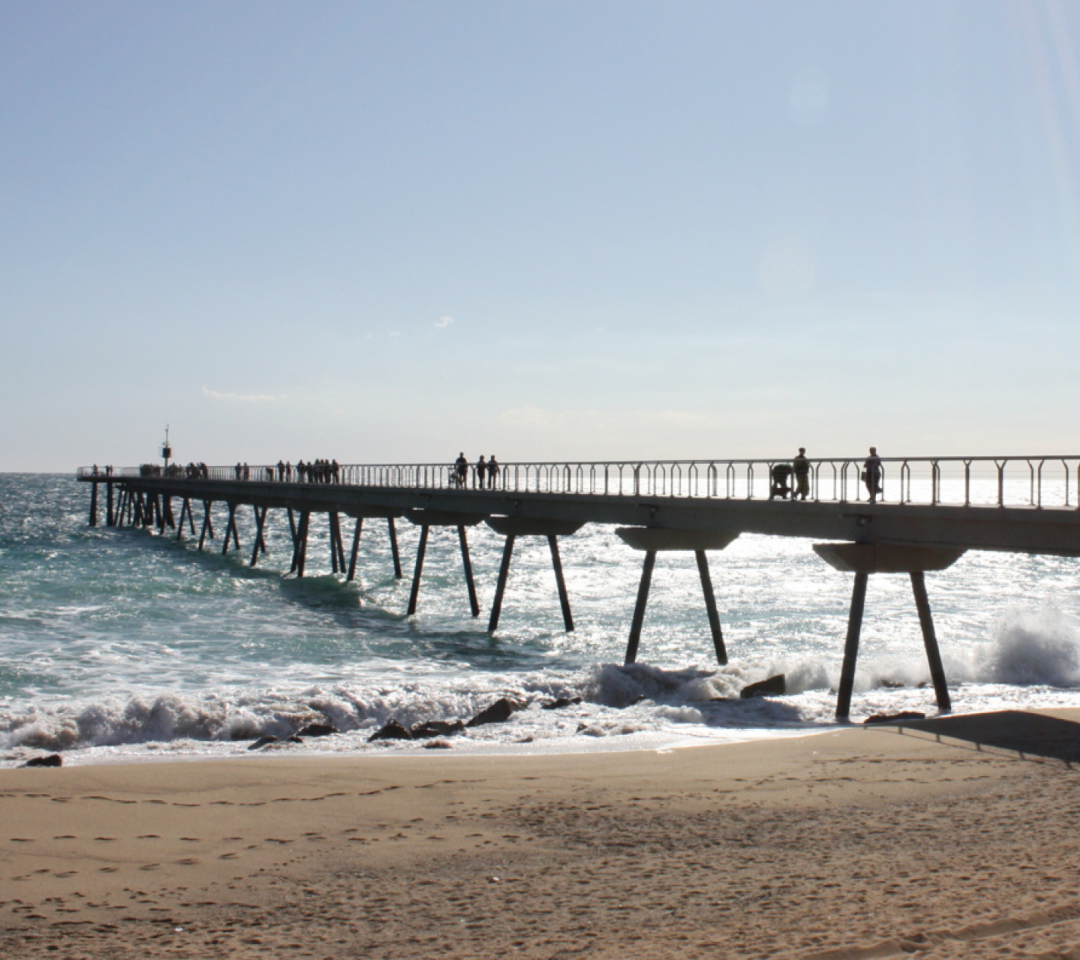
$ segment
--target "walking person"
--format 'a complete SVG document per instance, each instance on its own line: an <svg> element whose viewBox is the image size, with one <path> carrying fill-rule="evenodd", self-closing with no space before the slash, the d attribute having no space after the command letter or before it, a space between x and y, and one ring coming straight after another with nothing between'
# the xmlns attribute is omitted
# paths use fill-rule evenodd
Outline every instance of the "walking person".
<svg viewBox="0 0 1080 960"><path fill-rule="evenodd" d="M810 491L809 479L810 471L810 461L805 455L805 447L800 447L797 455L794 459L792 464L796 487L793 499L800 499L805 501Z"/></svg>
<svg viewBox="0 0 1080 960"><path fill-rule="evenodd" d="M870 503L875 503L877 499L882 493L881 483L882 475L882 464L875 447L871 446L869 450L869 455L865 462L862 477L870 498Z"/></svg>
<svg viewBox="0 0 1080 960"><path fill-rule="evenodd" d="M474 480L474 487L482 489L485 487L485 482L487 467L484 455L480 455L475 467Z"/></svg>
<svg viewBox="0 0 1080 960"><path fill-rule="evenodd" d="M454 464L454 473L455 485L460 488L465 488L468 470L468 462L463 452L460 453Z"/></svg>
<svg viewBox="0 0 1080 960"><path fill-rule="evenodd" d="M500 471L500 466L497 461L495 455L491 455L488 461L487 467L488 477L488 488L494 488Z"/></svg>

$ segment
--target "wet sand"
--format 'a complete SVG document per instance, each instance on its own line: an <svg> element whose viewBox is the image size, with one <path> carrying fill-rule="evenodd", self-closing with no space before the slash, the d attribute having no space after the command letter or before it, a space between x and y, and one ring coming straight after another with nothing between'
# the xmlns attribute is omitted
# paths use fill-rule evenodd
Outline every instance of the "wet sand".
<svg viewBox="0 0 1080 960"><path fill-rule="evenodd" d="M1080 960L1080 768L1071 762L1080 712L947 719L908 728L859 728L794 739L655 752L485 758L424 749L411 756L336 757L262 756L227 761L0 770L0 956L7 958L311 957L322 958L705 958L1068 958Z"/></svg>

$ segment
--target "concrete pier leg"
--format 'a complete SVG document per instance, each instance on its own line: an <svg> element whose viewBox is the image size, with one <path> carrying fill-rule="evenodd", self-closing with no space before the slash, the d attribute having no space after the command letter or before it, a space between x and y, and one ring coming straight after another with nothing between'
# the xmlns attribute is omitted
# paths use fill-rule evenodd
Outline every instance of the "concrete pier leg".
<svg viewBox="0 0 1080 960"><path fill-rule="evenodd" d="M228 552L232 530L235 519L235 509L236 507L234 503L227 504L228 510L228 518L226 526L224 540L222 548L222 556Z"/></svg>
<svg viewBox="0 0 1080 960"><path fill-rule="evenodd" d="M328 538L330 551L331 565L331 572L336 575L339 571L339 563L337 528L337 513L333 511L327 511L328 529Z"/></svg>
<svg viewBox="0 0 1080 960"><path fill-rule="evenodd" d="M340 514L335 511L334 518L334 526L335 534L334 541L337 554L338 568L340 573L344 574L346 570L345 554Z"/></svg>
<svg viewBox="0 0 1080 960"><path fill-rule="evenodd" d="M394 568L394 573L395 579L402 579L403 575L397 538L395 521L393 517L388 517L388 531Z"/></svg>
<svg viewBox="0 0 1080 960"><path fill-rule="evenodd" d="M944 711L951 711L951 701L934 627L925 584L925 574L921 571L912 571L910 576L924 641L926 652L939 710Z"/></svg>
<svg viewBox="0 0 1080 960"><path fill-rule="evenodd" d="M363 517L358 517L356 521L351 548L349 565L346 580L351 582L355 577L355 573L362 530L363 522Z"/></svg>
<svg viewBox="0 0 1080 960"><path fill-rule="evenodd" d="M474 618L479 616L480 611L469 552L465 525L458 525L458 532L466 581L472 614Z"/></svg>
<svg viewBox="0 0 1080 960"><path fill-rule="evenodd" d="M493 633L496 629L500 618L502 604L516 536L512 534L506 536L501 564L496 589L489 620L488 631Z"/></svg>
<svg viewBox="0 0 1080 960"><path fill-rule="evenodd" d="M114 500L114 495L113 484L110 482L106 484L106 520L107 526L111 527L115 525Z"/></svg>
<svg viewBox="0 0 1080 960"><path fill-rule="evenodd" d="M429 532L429 525L422 525L418 547L413 579L407 612L407 616L415 615L417 608L418 594Z"/></svg>
<svg viewBox="0 0 1080 960"><path fill-rule="evenodd" d="M556 535L548 535L548 540L564 621L564 627L567 632L573 632L575 628L573 620L560 557L557 539Z"/></svg>
<svg viewBox="0 0 1080 960"><path fill-rule="evenodd" d="M176 524L172 507L172 499L171 495L162 495L162 502L164 518L163 519L164 525L170 528L175 528Z"/></svg>
<svg viewBox="0 0 1080 960"><path fill-rule="evenodd" d="M644 617L656 556L656 550L646 550L642 572L625 658L625 664L635 663L636 659Z"/></svg>
<svg viewBox="0 0 1080 960"><path fill-rule="evenodd" d="M213 501L208 500L203 500L204 512L204 517L198 547L199 551L203 549L204 543L208 535L210 539L214 539L211 514Z"/></svg>
<svg viewBox="0 0 1080 960"><path fill-rule="evenodd" d="M310 511L302 511L301 514L298 532L296 550L296 572L298 578L303 578L306 564L306 554L310 521Z"/></svg>
<svg viewBox="0 0 1080 960"><path fill-rule="evenodd" d="M728 660L718 613L706 554L704 550L696 550L695 554L705 600L711 632L718 663L725 666Z"/></svg>
<svg viewBox="0 0 1080 960"><path fill-rule="evenodd" d="M188 498L183 498L182 503L180 517L177 526L177 530L176 539L178 542L182 540L184 526L190 506Z"/></svg>
<svg viewBox="0 0 1080 960"><path fill-rule="evenodd" d="M255 541L249 567L255 567L260 553L266 553L265 544L263 538L263 532L268 509L267 507L261 508L257 507L253 507L256 527Z"/></svg>
<svg viewBox="0 0 1080 960"><path fill-rule="evenodd" d="M868 574L864 572L856 572L855 576L844 655L836 707L836 718L845 721L849 716L854 680L868 580Z"/></svg>
<svg viewBox="0 0 1080 960"><path fill-rule="evenodd" d="M297 534L297 527L294 514L291 507L287 508L287 512L289 523L291 537L295 545Z"/></svg>
<svg viewBox="0 0 1080 960"><path fill-rule="evenodd" d="M237 504L231 501L228 505L229 514L224 539L222 551L223 555L227 553L229 548L230 536L238 552L240 549L236 524L236 510Z"/></svg>
<svg viewBox="0 0 1080 960"><path fill-rule="evenodd" d="M195 528L193 516L193 510L189 498L184 498L187 506L189 529L191 536L195 536Z"/></svg>
<svg viewBox="0 0 1080 960"><path fill-rule="evenodd" d="M97 510L98 488L98 484L94 481L91 485L91 498L89 516L89 527L97 527Z"/></svg>

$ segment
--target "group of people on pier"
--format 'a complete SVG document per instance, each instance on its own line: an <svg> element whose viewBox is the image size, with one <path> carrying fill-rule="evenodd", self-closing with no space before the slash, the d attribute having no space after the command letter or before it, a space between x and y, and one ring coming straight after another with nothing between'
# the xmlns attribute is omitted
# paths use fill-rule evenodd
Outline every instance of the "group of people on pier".
<svg viewBox="0 0 1080 960"><path fill-rule="evenodd" d="M797 456L790 462L783 461L772 465L770 472L770 500L775 498L805 501L810 494L811 461L806 457L806 449L800 446ZM869 495L870 502L875 503L879 497L883 497L882 482L882 462L875 447L870 446L869 455L864 462L861 477Z"/></svg>
<svg viewBox="0 0 1080 960"><path fill-rule="evenodd" d="M478 460L472 467L472 487L480 489L495 488L501 467L493 454L486 460L484 455L480 455ZM450 471L449 481L451 486L464 489L468 484L470 464L462 451Z"/></svg>

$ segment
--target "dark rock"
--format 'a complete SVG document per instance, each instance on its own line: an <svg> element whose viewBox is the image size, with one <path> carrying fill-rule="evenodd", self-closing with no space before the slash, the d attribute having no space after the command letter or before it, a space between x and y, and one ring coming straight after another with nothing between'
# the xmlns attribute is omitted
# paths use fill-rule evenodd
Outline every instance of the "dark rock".
<svg viewBox="0 0 1080 960"><path fill-rule="evenodd" d="M782 695L786 693L786 684L785 675L781 674L747 686L740 691L740 698L747 699L763 696L776 695Z"/></svg>
<svg viewBox="0 0 1080 960"><path fill-rule="evenodd" d="M881 680L880 685L886 689L901 689L907 685L901 681L885 680Z"/></svg>
<svg viewBox="0 0 1080 960"><path fill-rule="evenodd" d="M412 740L413 736L411 732L400 724L395 720L391 720L381 728L369 737L367 742L372 742L380 740Z"/></svg>
<svg viewBox="0 0 1080 960"><path fill-rule="evenodd" d="M62 766L62 759L60 755L56 754L41 756L32 758L23 765L25 767L58 767Z"/></svg>
<svg viewBox="0 0 1080 960"><path fill-rule="evenodd" d="M424 749L451 749L452 745L447 741L440 739L433 739L423 745Z"/></svg>
<svg viewBox="0 0 1080 960"><path fill-rule="evenodd" d="M413 739L429 739L435 737L448 736L463 732L466 725L460 720L450 721L436 721L432 720L412 726L410 732Z"/></svg>
<svg viewBox="0 0 1080 960"><path fill-rule="evenodd" d="M473 727L493 723L505 722L516 710L520 709L521 705L509 699L504 697L494 703L479 714L469 720L466 726Z"/></svg>
<svg viewBox="0 0 1080 960"><path fill-rule="evenodd" d="M925 714L921 712L911 711L906 711L891 715L877 714L865 719L863 724L877 724L892 723L913 720L920 720L925 719Z"/></svg>
<svg viewBox="0 0 1080 960"><path fill-rule="evenodd" d="M309 724L300 730L296 735L302 737L323 737L339 733L340 731L331 725L325 724Z"/></svg>
<svg viewBox="0 0 1080 960"><path fill-rule="evenodd" d="M581 697L561 697L551 701L541 704L541 709L548 710L562 709L569 706L576 705L581 703Z"/></svg>
<svg viewBox="0 0 1080 960"><path fill-rule="evenodd" d="M291 743L302 744L303 742L302 738L295 734L279 738L267 736L261 737L248 747L249 750L261 749L266 747L277 746Z"/></svg>

